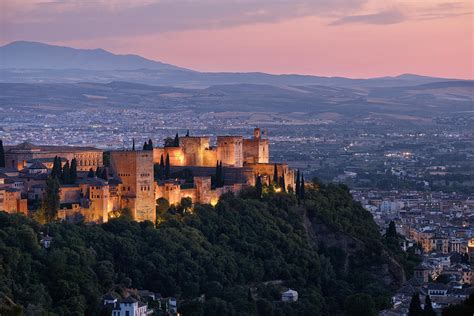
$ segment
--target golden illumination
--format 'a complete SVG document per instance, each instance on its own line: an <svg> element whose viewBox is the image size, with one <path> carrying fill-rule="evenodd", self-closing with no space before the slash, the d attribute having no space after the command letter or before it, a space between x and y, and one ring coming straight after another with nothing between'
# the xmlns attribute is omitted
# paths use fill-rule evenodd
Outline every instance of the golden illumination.
<svg viewBox="0 0 474 316"><path fill-rule="evenodd" d="M276 188L275 191L276 192L278 193L282 191L281 188Z"/></svg>
<svg viewBox="0 0 474 316"><path fill-rule="evenodd" d="M210 206L211 204L214 208L218 203L218 199L216 198L212 198L210 202Z"/></svg>

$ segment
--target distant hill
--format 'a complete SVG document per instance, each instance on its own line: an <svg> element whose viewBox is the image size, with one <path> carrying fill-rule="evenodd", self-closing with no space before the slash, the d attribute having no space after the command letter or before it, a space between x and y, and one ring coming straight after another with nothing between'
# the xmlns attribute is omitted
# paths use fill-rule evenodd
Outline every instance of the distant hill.
<svg viewBox="0 0 474 316"><path fill-rule="evenodd" d="M67 83L88 82L105 83L113 81L124 81L143 84L173 86L193 88L204 88L215 85L228 84L289 85L315 85L352 88L357 87L388 87L421 85L443 81L449 81L450 79L438 78L408 74L392 77L384 77L365 79L353 79L341 77L326 77L306 75L290 74L277 75L258 72L241 73L225 72L200 72L160 62L147 59L137 55L117 55L101 49L77 49L34 42L18 41L0 47L0 82L29 83Z"/></svg>
<svg viewBox="0 0 474 316"><path fill-rule="evenodd" d="M101 49L78 49L67 47L55 46L37 42L17 41L0 47L1 64L1 68L38 69L72 69L95 70L124 70L141 69L164 70L184 70L186 69L147 59L137 55L117 55Z"/></svg>

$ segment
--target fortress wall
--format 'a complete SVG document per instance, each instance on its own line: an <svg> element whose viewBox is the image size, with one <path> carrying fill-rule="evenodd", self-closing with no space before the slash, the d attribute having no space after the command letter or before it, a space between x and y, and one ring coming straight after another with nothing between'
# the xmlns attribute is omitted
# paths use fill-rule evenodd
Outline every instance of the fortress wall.
<svg viewBox="0 0 474 316"><path fill-rule="evenodd" d="M246 167L251 168L254 178L259 175L261 175L263 180L268 184L273 181L274 165L276 164L270 163L258 163L254 164L246 164ZM285 185L291 187L294 191L295 187L295 182L294 175L295 177L294 171L289 168L287 164L277 163L277 167L278 175L281 176L283 175L285 178ZM252 185L255 183L255 179L254 179Z"/></svg>
<svg viewBox="0 0 474 316"><path fill-rule="evenodd" d="M180 146L182 148L184 156L185 165L190 166L203 166L204 160L204 151L210 147L210 137L206 136L192 137L186 136L179 138Z"/></svg>
<svg viewBox="0 0 474 316"><path fill-rule="evenodd" d="M215 167L217 162L217 149L215 148L211 148L213 149L208 149L204 150L203 155L203 162L202 166L213 167Z"/></svg>
<svg viewBox="0 0 474 316"><path fill-rule="evenodd" d="M163 155L163 160L165 163L166 159L166 156L169 155L170 161L170 165L175 166L182 166L186 165L185 156L182 148L180 147L166 147L162 148L154 148L153 151L153 160L154 164L159 164L161 160L161 156Z"/></svg>

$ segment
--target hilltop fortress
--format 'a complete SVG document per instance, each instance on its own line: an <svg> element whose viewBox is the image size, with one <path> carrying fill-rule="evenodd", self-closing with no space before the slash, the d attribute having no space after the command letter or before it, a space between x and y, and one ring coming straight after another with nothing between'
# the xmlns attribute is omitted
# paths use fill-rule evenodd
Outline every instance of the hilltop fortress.
<svg viewBox="0 0 474 316"><path fill-rule="evenodd" d="M46 180L51 171L55 157L59 157L63 168L74 158L77 166L77 179L72 183L62 183L59 188L60 206L58 217L62 219L73 219L79 214L88 222L104 223L120 210L128 209L134 220L155 222L157 200L166 199L170 205L179 205L183 198L189 198L194 203L210 204L215 205L221 195L227 192L239 193L245 187L254 185L257 177L264 183L270 184L277 173L279 183L283 185L285 190L293 190L295 186L295 174L285 163L270 163L268 139L263 138L260 129L256 128L251 139L245 139L241 136L218 136L216 146L212 146L210 136L187 136L176 138L174 144L162 147L145 148L141 150L118 150L107 153L107 165L104 166L103 152L95 148L60 146L36 146L26 143L5 148L6 168L0 168L0 211L28 213L28 207L31 212L46 193ZM164 169L166 161L167 175L157 176L157 171Z"/></svg>

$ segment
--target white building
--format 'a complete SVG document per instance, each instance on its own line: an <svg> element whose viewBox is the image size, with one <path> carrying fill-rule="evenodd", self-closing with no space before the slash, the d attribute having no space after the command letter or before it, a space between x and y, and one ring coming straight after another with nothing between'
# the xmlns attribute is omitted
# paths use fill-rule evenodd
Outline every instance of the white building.
<svg viewBox="0 0 474 316"><path fill-rule="evenodd" d="M128 298L121 300L116 306L113 310L111 316L147 316L153 314L153 310L149 310L147 304L138 301L132 297L128 297Z"/></svg>
<svg viewBox="0 0 474 316"><path fill-rule="evenodd" d="M288 291L281 293L281 301L284 302L296 302L298 299L298 292L294 290L290 289L288 289Z"/></svg>

